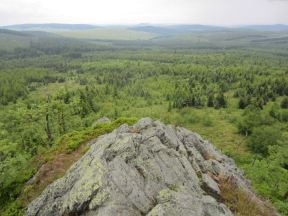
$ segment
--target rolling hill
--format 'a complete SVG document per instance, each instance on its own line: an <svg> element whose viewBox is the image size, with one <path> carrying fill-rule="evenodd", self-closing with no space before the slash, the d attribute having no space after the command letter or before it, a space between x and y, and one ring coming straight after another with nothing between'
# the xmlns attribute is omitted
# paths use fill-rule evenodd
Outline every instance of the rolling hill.
<svg viewBox="0 0 288 216"><path fill-rule="evenodd" d="M175 34L186 33L202 31L215 31L224 30L227 28L223 27L214 26L204 25L140 25L130 28L133 30L147 32L164 35L171 34Z"/></svg>
<svg viewBox="0 0 288 216"><path fill-rule="evenodd" d="M104 27L106 28L101 28L85 30L73 31L58 31L54 33L67 37L82 39L97 40L148 40L153 38L157 36L157 33L150 32L144 31L140 31L126 28L114 27Z"/></svg>
<svg viewBox="0 0 288 216"><path fill-rule="evenodd" d="M25 48L30 46L31 41L35 39L35 36L32 35L28 33L15 31L3 29L0 29L0 50L10 51L16 48Z"/></svg>
<svg viewBox="0 0 288 216"><path fill-rule="evenodd" d="M73 48L81 50L82 49L90 49L93 45L87 41L71 38L67 38L60 35L55 34L51 32L37 31L17 31L4 29L0 29L0 51L8 52L15 51L16 48L23 48L21 49L29 48L42 51L46 53L51 53L55 52L60 49L65 49L69 50L69 49Z"/></svg>

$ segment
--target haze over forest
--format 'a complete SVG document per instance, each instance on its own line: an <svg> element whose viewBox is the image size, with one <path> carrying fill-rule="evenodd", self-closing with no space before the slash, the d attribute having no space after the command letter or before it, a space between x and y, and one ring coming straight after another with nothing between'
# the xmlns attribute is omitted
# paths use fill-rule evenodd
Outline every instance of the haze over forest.
<svg viewBox="0 0 288 216"><path fill-rule="evenodd" d="M96 215L101 216L169 215L174 216L288 216L288 0L91 0L1 0L0 7L0 216Z"/></svg>

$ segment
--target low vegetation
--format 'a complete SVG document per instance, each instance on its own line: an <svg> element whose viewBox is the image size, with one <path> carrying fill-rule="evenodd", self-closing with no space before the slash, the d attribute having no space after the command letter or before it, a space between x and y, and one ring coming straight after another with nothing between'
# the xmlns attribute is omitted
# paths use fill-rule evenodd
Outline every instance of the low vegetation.
<svg viewBox="0 0 288 216"><path fill-rule="evenodd" d="M93 44L82 41L50 39L46 43L32 42L25 48L0 51L0 183L0 215L21 215L24 206L43 190L47 184L60 177L71 164L85 152L87 141L108 132L123 123L132 123L136 119L147 116L169 123L186 127L198 133L215 144L219 149L236 160L237 164L244 170L259 195L268 200L284 215L288 215L287 189L288 185L288 155L287 130L288 112L287 108L288 86L287 44L257 42L253 43L238 39L218 43L219 33L201 33L206 41L195 43L199 35L186 35L179 44L179 37L158 38L146 41L109 41ZM95 124L96 119L104 116L119 120L104 124ZM29 185L25 183L37 173L40 180ZM49 177L41 175L41 168L49 173ZM256 32L264 37L271 37L266 33ZM234 38L237 33L232 32L230 36ZM61 169L53 169L60 164Z"/></svg>
<svg viewBox="0 0 288 216"><path fill-rule="evenodd" d="M21 192L18 190L14 192L18 199L7 206L3 213L5 215L19 215L23 214L23 209L45 189L51 183L64 175L66 170L84 154L89 147L89 141L109 132L123 124L128 124L130 125L136 122L136 119L130 118L120 118L110 123L98 123L93 127L89 127L79 131L74 131L61 136L54 146L47 152L40 152L29 160L26 165L26 169L29 169L31 174L30 179L27 183L24 183L28 180L29 176L19 176L18 182L9 182L11 183L18 184L22 183L22 185L18 185L23 188ZM11 193L14 191L10 189L7 193ZM31 178L33 174L35 177Z"/></svg>
<svg viewBox="0 0 288 216"><path fill-rule="evenodd" d="M220 187L221 193L221 199L223 199L227 206L237 215L253 216L257 215L266 216L271 216L275 215L276 216L275 212L272 207L268 204L252 195L240 188L233 182L233 178L228 178L224 176L219 176L218 181Z"/></svg>

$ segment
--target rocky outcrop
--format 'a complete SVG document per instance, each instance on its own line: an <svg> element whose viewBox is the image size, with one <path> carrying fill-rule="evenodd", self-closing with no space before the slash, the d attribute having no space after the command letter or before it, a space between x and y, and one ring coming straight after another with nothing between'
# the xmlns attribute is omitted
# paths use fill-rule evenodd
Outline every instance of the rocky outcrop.
<svg viewBox="0 0 288 216"><path fill-rule="evenodd" d="M167 126L158 121L153 121L146 117L133 126L123 125L109 134L100 137L92 143L89 151L67 171L66 175L47 187L45 191L35 200L30 204L26 212L27 216L37 215L46 216L68 215L129 216L167 216L171 215L184 216L210 216L234 215L221 201L220 192L215 176L223 175L233 177L234 183L250 192L249 184L243 177L242 172L237 169L233 160L220 153L208 142L203 140L200 136L185 129L171 125Z"/></svg>

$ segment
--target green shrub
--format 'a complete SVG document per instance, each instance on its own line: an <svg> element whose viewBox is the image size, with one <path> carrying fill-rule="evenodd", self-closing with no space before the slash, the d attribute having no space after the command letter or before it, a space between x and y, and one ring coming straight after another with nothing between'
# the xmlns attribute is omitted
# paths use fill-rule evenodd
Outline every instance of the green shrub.
<svg viewBox="0 0 288 216"><path fill-rule="evenodd" d="M5 208L1 213L2 216L23 216L24 214L24 210L22 206L20 205L19 201L15 201L11 203L6 207Z"/></svg>
<svg viewBox="0 0 288 216"><path fill-rule="evenodd" d="M130 125L136 122L136 118L124 118L122 117L112 122L104 123L97 124L94 128L89 128L79 131L73 131L62 136L57 143L59 143L57 144L70 152L71 152L77 149L81 144L86 142L103 134L111 132L114 129L125 123L129 125Z"/></svg>
<svg viewBox="0 0 288 216"><path fill-rule="evenodd" d="M281 121L286 122L288 122L288 110L282 110L281 115Z"/></svg>
<svg viewBox="0 0 288 216"><path fill-rule="evenodd" d="M283 99L281 103L281 107L284 109L288 109L288 97L287 97L283 98Z"/></svg>
<svg viewBox="0 0 288 216"><path fill-rule="evenodd" d="M254 129L253 130L251 137L249 138L247 146L252 152L266 156L268 155L268 152L269 146L276 145L281 138L281 134L280 130L274 127L266 126L261 126Z"/></svg>

